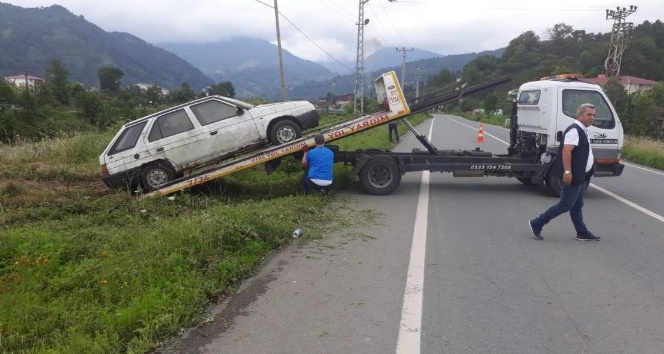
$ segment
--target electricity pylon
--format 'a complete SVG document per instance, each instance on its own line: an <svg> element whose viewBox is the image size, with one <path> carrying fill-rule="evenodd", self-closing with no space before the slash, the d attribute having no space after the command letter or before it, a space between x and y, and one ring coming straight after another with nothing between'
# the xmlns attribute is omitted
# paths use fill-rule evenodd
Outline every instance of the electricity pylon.
<svg viewBox="0 0 664 354"><path fill-rule="evenodd" d="M621 61L623 53L626 47L630 32L633 28L633 23L629 22L625 22L625 18L637 10L637 6L631 5L630 4L629 9L617 7L616 10L606 10L606 19L613 19L614 21L612 32L610 48L605 63L606 76L610 80L619 78Z"/></svg>
<svg viewBox="0 0 664 354"><path fill-rule="evenodd" d="M358 26L357 39L356 75L354 95L354 114L358 113L363 114L364 105L363 95L364 97L364 64L363 41L364 26L369 23L368 19L364 20L364 4L370 0L359 0L358 22L355 24Z"/></svg>

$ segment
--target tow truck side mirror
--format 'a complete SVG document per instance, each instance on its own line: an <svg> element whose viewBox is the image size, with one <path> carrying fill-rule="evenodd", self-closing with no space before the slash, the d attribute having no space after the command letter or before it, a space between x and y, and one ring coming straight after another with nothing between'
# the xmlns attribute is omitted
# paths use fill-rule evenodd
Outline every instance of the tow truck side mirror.
<svg viewBox="0 0 664 354"><path fill-rule="evenodd" d="M563 132L561 131L557 131L556 136L556 141L558 142L562 142L563 140Z"/></svg>

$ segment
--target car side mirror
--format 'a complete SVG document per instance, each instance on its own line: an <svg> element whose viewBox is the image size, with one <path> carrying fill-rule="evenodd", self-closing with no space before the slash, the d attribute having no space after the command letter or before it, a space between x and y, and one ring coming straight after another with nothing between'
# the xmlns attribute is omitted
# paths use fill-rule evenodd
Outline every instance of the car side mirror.
<svg viewBox="0 0 664 354"><path fill-rule="evenodd" d="M237 108L236 106L236 114L238 115L242 115L244 113L244 109L243 108L238 106Z"/></svg>
<svg viewBox="0 0 664 354"><path fill-rule="evenodd" d="M563 132L561 131L557 131L556 136L556 141L558 142L562 142L563 140Z"/></svg>

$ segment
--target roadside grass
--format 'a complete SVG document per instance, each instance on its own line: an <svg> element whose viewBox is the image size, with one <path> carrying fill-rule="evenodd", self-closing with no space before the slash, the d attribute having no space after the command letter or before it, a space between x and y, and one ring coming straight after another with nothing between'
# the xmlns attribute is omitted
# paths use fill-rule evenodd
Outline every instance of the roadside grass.
<svg viewBox="0 0 664 354"><path fill-rule="evenodd" d="M625 143L622 157L627 160L640 164L651 167L664 170L664 142L636 136L625 136Z"/></svg>
<svg viewBox="0 0 664 354"><path fill-rule="evenodd" d="M268 175L259 168L242 171L210 184L166 198L137 198L124 190L109 190L101 183L97 157L111 137L112 132L100 133L91 132L50 138L39 142L18 141L0 146L0 275L0 353L146 353L155 350L163 341L200 322L208 305L230 295L267 255L292 241L291 232L300 226L305 229L307 238L323 238L332 231L347 229L354 223L342 197L334 192L330 198L296 194L301 172L298 161L287 157L275 173ZM390 148L385 125L338 141L346 150L367 147ZM352 187L351 167L337 164L335 168L335 190L344 190ZM426 118L420 116L410 120L415 125Z"/></svg>

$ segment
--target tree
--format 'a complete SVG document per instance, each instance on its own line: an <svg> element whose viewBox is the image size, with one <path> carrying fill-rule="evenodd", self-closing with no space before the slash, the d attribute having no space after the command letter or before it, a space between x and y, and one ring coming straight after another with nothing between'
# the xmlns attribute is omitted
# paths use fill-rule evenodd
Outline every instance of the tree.
<svg viewBox="0 0 664 354"><path fill-rule="evenodd" d="M47 73L45 84L55 100L62 105L68 105L69 101L68 80L69 72L58 59L53 59L46 71Z"/></svg>
<svg viewBox="0 0 664 354"><path fill-rule="evenodd" d="M14 90L10 84L6 81L4 79L0 79L0 109L3 109L3 106L15 103L16 97L14 91Z"/></svg>
<svg viewBox="0 0 664 354"><path fill-rule="evenodd" d="M102 97L96 92L80 91L75 97L76 105L79 116L93 126L100 128L104 128L106 124L105 120L103 118L104 105Z"/></svg>
<svg viewBox="0 0 664 354"><path fill-rule="evenodd" d="M152 86L147 89L147 90L145 94L149 104L156 106L162 103L164 99L164 94L163 96L162 88L158 86Z"/></svg>
<svg viewBox="0 0 664 354"><path fill-rule="evenodd" d="M574 31L572 26L562 23L558 24L554 25L554 27L549 29L546 31L547 35L551 41L556 42L562 41L573 36L571 35Z"/></svg>
<svg viewBox="0 0 664 354"><path fill-rule="evenodd" d="M17 98L17 103L25 109L26 111L33 112L36 110L36 104L35 99L31 93L30 92L29 86L26 85L25 87L20 90L21 91Z"/></svg>
<svg viewBox="0 0 664 354"><path fill-rule="evenodd" d="M121 87L121 79L124 75L124 72L120 68L111 66L101 67L98 71L98 77L101 90L105 92L112 93L116 93L120 91Z"/></svg>
<svg viewBox="0 0 664 354"><path fill-rule="evenodd" d="M189 84L185 82L181 86L181 87L176 90L169 95L170 101L177 103L185 103L192 100L196 98L196 95L191 88Z"/></svg>
<svg viewBox="0 0 664 354"><path fill-rule="evenodd" d="M235 96L235 90L233 84L229 81L225 81L227 82L222 82L215 85L211 86L207 89L207 94L210 95L220 95L232 98L236 97Z"/></svg>
<svg viewBox="0 0 664 354"><path fill-rule="evenodd" d="M438 74L431 77L428 81L428 86L443 87L447 86L456 82L456 76L452 74L448 69L442 69Z"/></svg>

